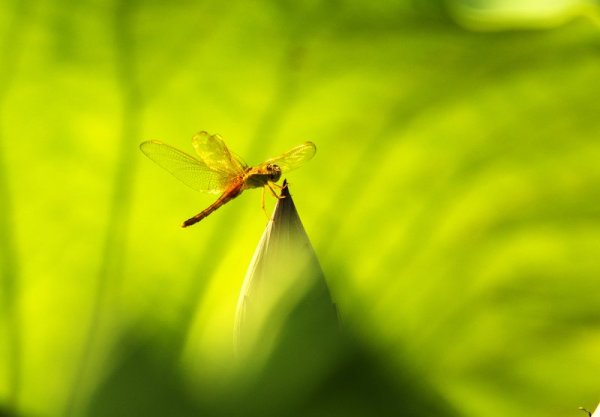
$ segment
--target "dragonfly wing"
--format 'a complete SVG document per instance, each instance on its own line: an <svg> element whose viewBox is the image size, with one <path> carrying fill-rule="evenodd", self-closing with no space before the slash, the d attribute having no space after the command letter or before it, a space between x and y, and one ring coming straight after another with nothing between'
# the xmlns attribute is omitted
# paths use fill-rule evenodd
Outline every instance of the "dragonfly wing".
<svg viewBox="0 0 600 417"><path fill-rule="evenodd" d="M277 165L281 168L282 172L286 173L299 167L312 158L316 152L316 147L314 143L308 141L293 148L279 156L268 160L261 164L261 166L269 164L273 164Z"/></svg>
<svg viewBox="0 0 600 417"><path fill-rule="evenodd" d="M194 136L192 143L197 153L206 166L215 171L236 176L242 174L247 167L247 164L230 150L219 135L211 135L203 130Z"/></svg>
<svg viewBox="0 0 600 417"><path fill-rule="evenodd" d="M145 155L185 184L198 191L215 194L223 192L227 187L235 176L228 172L214 170L204 162L182 151L158 141L147 141L140 144L140 149Z"/></svg>

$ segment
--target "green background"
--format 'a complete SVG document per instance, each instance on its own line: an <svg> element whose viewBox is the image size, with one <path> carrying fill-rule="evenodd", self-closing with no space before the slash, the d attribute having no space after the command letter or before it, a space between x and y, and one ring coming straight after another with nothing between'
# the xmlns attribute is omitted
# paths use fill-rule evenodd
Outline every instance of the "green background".
<svg viewBox="0 0 600 417"><path fill-rule="evenodd" d="M593 408L599 398L600 352L600 42L598 2L424 1L101 1L3 1L0 10L0 409L27 416L94 415L93 398L115 368L126 338L139 339L154 355L174 358L179 383L189 392L231 383L232 335L237 296L246 270L266 222L260 207L260 192L251 190L190 229L178 225L210 204L213 197L196 194L152 163L138 149L139 142L156 138L191 153L191 137L200 130L218 133L251 165L310 139L318 145L315 160L287 176L302 220L314 246L343 321L395 373L400 374L406 362L463 416L581 416L578 406ZM131 382L144 390L144 378Z"/></svg>

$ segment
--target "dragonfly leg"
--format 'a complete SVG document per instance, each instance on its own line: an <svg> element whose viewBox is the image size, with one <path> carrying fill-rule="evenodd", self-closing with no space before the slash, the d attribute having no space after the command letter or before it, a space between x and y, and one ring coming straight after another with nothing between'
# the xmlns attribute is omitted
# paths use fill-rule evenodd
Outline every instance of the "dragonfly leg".
<svg viewBox="0 0 600 417"><path fill-rule="evenodd" d="M285 197L277 194L273 187L274 186L280 188L278 189L282 189L283 187L273 182L269 181L268 183L267 181L267 186L275 198L280 199L286 198Z"/></svg>
<svg viewBox="0 0 600 417"><path fill-rule="evenodd" d="M268 220L269 218L269 216L266 210L265 205L265 188L267 187L263 187L262 189L261 196L261 207L267 218Z"/></svg>

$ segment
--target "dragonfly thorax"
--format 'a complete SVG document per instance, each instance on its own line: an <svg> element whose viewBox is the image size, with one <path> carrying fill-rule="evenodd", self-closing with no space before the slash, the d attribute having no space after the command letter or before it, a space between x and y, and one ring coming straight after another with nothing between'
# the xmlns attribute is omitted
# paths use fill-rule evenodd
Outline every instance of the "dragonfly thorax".
<svg viewBox="0 0 600 417"><path fill-rule="evenodd" d="M282 170L278 165L272 164L266 164L258 167L250 168L246 171L245 179L244 181L246 184L247 188L253 188L265 186L269 182L277 182L280 178L282 174Z"/></svg>

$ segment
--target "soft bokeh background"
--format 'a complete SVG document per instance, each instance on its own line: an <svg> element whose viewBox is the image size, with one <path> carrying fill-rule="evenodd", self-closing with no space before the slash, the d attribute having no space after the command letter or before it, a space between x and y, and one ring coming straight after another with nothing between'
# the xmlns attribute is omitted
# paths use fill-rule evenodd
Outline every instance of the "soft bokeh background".
<svg viewBox="0 0 600 417"><path fill-rule="evenodd" d="M145 158L136 147L142 140L159 139L191 153L190 139L197 130L217 132L250 163L256 163L309 139L318 144L316 159L288 176L294 198L346 327L377 353L391 372L401 373L407 360L436 392L464 416L580 416L577 406L593 408L600 396L600 42L598 1L318 1L40 1L4 0L0 12L0 409L27 416L94 415L94 397L108 382L127 336L142 341L152 353L172 358L187 391L228 383L236 302L242 279L265 224L258 192L248 192L191 229L181 230L178 224L212 202L212 197L196 194Z"/></svg>

